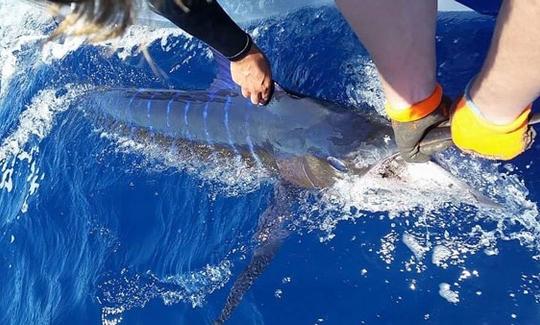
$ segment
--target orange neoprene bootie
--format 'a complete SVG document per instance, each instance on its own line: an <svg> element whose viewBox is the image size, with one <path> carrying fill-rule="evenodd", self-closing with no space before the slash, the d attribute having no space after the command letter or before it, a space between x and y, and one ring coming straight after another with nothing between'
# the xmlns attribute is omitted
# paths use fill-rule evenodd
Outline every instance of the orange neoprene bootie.
<svg viewBox="0 0 540 325"><path fill-rule="evenodd" d="M425 117L435 111L441 102L443 95L442 87L438 84L437 84L432 94L427 98L404 109L395 109L388 103L385 104L385 108L386 112L392 121L401 122L411 122L419 120Z"/></svg>
<svg viewBox="0 0 540 325"><path fill-rule="evenodd" d="M531 110L531 105L525 108L519 117L512 122L506 125L497 125L485 119L479 109L472 101L469 95L469 85L464 95L456 105L451 118L451 128L453 141L458 148L465 152L476 154L488 159L511 160L526 150L531 144L535 135L533 129L528 126Z"/></svg>
<svg viewBox="0 0 540 325"><path fill-rule="evenodd" d="M433 154L443 150L452 144L450 140L444 140L436 143L432 143L428 146L421 146L421 142L429 131L448 119L448 112L451 104L449 99L443 95L442 87L437 84L431 95L427 98L404 109L397 109L393 107L388 103L385 106L386 113L391 119L397 145L401 155L406 162L424 162L429 160Z"/></svg>

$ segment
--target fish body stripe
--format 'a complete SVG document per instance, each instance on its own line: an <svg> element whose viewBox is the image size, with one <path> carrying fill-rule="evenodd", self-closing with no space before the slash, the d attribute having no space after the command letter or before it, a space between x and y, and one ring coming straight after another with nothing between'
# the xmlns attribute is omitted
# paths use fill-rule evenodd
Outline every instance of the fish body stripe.
<svg viewBox="0 0 540 325"><path fill-rule="evenodd" d="M233 142L229 126L229 113L231 106L231 100L228 96L224 106L224 124L229 144L234 152L239 155L239 152L235 146Z"/></svg>

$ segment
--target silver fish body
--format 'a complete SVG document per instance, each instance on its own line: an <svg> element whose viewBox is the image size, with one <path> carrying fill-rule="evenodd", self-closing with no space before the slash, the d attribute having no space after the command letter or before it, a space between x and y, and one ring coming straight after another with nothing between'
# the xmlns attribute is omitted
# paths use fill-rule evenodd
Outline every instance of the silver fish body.
<svg viewBox="0 0 540 325"><path fill-rule="evenodd" d="M328 188L343 173L352 172L360 175L382 159L375 151L390 155L396 152L395 144L391 139L392 129L386 120L369 112L360 112L325 101L308 97L292 95L277 86L273 98L267 106L255 106L234 90L224 89L213 91L190 91L157 89L110 89L93 93L92 98L99 111L135 130L145 129L150 135L157 135L198 145L210 146L246 157L278 172L279 176L293 184L302 187Z"/></svg>

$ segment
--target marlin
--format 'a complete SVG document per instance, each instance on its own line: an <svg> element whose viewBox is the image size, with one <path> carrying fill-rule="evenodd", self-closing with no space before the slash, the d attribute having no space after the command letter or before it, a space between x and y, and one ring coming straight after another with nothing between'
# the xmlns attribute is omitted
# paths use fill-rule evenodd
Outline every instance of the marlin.
<svg viewBox="0 0 540 325"><path fill-rule="evenodd" d="M92 100L99 112L126 126L131 134L141 134L185 148L202 159L215 152L232 157L239 157L248 163L268 170L277 180L275 190L274 201L259 219L259 229L255 236L257 244L250 262L234 283L223 308L214 324L222 324L228 320L244 295L273 259L288 234L285 224L292 217L291 204L299 191L327 189L343 178L352 175L361 177L369 173L378 175L382 178L399 177L401 165L407 164L399 158L389 122L377 114L364 111L356 111L334 103L285 90L276 83L271 101L263 107L253 105L242 96L228 74L227 62L217 57L219 75L209 89L188 91L164 89L105 89L93 93ZM421 144L442 150L452 144L448 127L434 128ZM457 184L478 197L479 201L488 201L462 183L456 180Z"/></svg>

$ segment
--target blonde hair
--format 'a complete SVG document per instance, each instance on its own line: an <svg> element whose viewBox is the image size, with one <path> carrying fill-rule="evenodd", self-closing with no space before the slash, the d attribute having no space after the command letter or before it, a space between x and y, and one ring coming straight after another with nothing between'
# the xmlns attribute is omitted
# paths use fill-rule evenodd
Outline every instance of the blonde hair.
<svg viewBox="0 0 540 325"><path fill-rule="evenodd" d="M49 0L53 5L53 12L60 17L60 8L67 5L71 5L71 9L70 13L63 17L61 22L51 36L51 40L63 36L87 36L90 41L96 42L122 35L125 31L133 22L136 9L136 0ZM174 0L175 4L185 12L189 12L189 7L185 5L183 0Z"/></svg>
<svg viewBox="0 0 540 325"><path fill-rule="evenodd" d="M86 36L92 41L99 41L118 36L124 33L125 29L132 24L133 16L133 0L79 0L71 3L71 10L65 17L61 17L61 21L56 29L51 36L51 40L62 36ZM55 15L60 17L60 7L70 4L67 0L51 0L54 4L52 8Z"/></svg>

